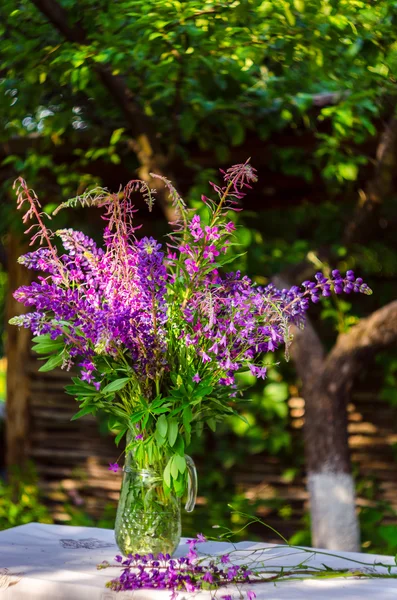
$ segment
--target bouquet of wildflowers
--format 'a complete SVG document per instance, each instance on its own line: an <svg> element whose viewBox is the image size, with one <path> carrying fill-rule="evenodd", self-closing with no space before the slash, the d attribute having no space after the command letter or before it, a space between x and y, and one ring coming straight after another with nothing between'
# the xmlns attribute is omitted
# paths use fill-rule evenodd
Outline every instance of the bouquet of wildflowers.
<svg viewBox="0 0 397 600"><path fill-rule="evenodd" d="M212 184L216 200L202 196L207 212L206 220L187 207L170 182L166 180L177 216L166 244L162 245L151 237L137 238L132 197L134 192L141 191L151 208L155 192L140 181L131 181L121 192L112 194L100 188L69 201L57 208L85 206L102 208L105 223L102 248L81 232L65 229L52 232L45 223L38 198L22 179L17 181L18 208L25 209L24 221L35 220L28 230L41 247L18 258L20 263L41 273L31 285L19 288L14 294L17 300L32 308L32 312L13 318L11 323L32 329L34 349L46 361L40 370L47 371L59 366L68 370L74 365L78 373L66 389L80 404L75 418L102 410L111 416L111 426L118 431L116 442L128 433L128 450L132 450L138 465L162 464L164 490L182 496L187 482L185 451L193 435L199 435L205 425L214 430L218 422L236 412L236 374L248 369L257 379L266 377L265 355L290 342L290 325L303 326L308 305L334 293L371 292L367 285L350 270L344 276L333 270L330 279L319 272L313 281L304 281L301 287L279 290L274 285L258 286L239 272L227 272L226 265L232 261L229 250L235 243L235 226L232 215L251 183L257 181L255 169L247 162L222 172L223 185Z"/></svg>

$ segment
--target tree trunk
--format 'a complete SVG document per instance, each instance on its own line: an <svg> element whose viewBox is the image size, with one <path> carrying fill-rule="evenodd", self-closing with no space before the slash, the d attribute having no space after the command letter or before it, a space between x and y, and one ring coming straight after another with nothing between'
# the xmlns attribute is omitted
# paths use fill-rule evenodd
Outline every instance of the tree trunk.
<svg viewBox="0 0 397 600"><path fill-rule="evenodd" d="M355 378L360 370L371 361L376 352L397 343L397 300L378 310L345 333L338 336L336 343L327 356L317 335L310 323L304 331L296 330L291 352L303 385L303 395L305 399L305 452L312 521L312 538L314 546L334 550L359 551L359 529L355 506L355 485L352 477L347 428L347 403Z"/></svg>
<svg viewBox="0 0 397 600"><path fill-rule="evenodd" d="M345 385L338 385L327 377L327 372L323 369L319 372L310 374L312 381L304 386L305 410L305 424L304 428L307 477L307 484L310 498L311 514L312 544L316 547L336 550L359 551L359 529L355 504L355 487L352 475L347 430L347 399L348 391Z"/></svg>
<svg viewBox="0 0 397 600"><path fill-rule="evenodd" d="M28 452L28 389L29 391L27 368L30 349L31 334L29 330L7 325L7 342L6 346L7 364L6 424L6 463L8 467L24 465ZM20 266L17 262L17 258L22 252L18 239L15 235L10 235L8 246L8 271L9 285L7 294L6 311L7 322L13 316L27 312L26 308L20 303L14 300L12 293L18 286L30 284L30 272L25 268Z"/></svg>

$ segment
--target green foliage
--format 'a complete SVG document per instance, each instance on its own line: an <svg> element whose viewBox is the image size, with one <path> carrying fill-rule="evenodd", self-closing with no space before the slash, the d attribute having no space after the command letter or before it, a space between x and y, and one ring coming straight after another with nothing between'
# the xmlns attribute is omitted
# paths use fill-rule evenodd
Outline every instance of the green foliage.
<svg viewBox="0 0 397 600"><path fill-rule="evenodd" d="M41 495L37 486L37 477L33 465L30 465L28 469L23 471L14 468L9 475L9 482L5 483L0 478L0 530L2 530L31 522L52 523L52 519L47 508L43 505Z"/></svg>
<svg viewBox="0 0 397 600"><path fill-rule="evenodd" d="M89 163L124 165L131 171L138 165L128 146L130 134L124 116L101 85L94 71L96 64L108 67L114 74L121 74L167 149L191 168L197 179L189 192L190 203L204 215L204 208L199 199L209 179L215 180L218 173L194 164L192 156L198 146L202 154L216 152L216 163L228 161L229 148L240 145L248 138L268 140L273 133L288 129L299 134L309 132L317 138L314 149L271 144L269 166L272 171L302 177L316 185L316 170L321 169L322 177L343 191L343 206L334 201L277 208L240 217L239 241L245 254L236 259L235 268L245 269L258 283L267 283L270 276L304 260L312 249L331 247L340 269L357 268L377 284L373 308L395 297L397 258L395 243L396 202L386 202L380 218L391 225L382 238L347 251L339 241L352 208L349 193L357 177L370 169L365 142L375 135L381 121L394 107L397 54L395 31L397 8L394 0L374 2L342 0L258 0L212 1L124 0L113 4L99 0L61 0L60 4L69 11L69 25L83 24L90 42L85 46L65 41L29 0L3 0L0 7L0 47L1 63L0 142L23 139L29 150L7 156L2 165L8 178L19 172L34 186L39 178L58 185L50 191L52 207L83 189L101 184L100 169L94 175L89 172ZM230 434L223 425L216 436L209 432L191 448L204 461L200 483L208 502L205 510L208 528L215 522L225 522L225 504L239 494L227 484L231 467L262 451L286 456L290 461L302 462L301 450L292 447L288 428L286 388L296 382L291 368L274 366L267 386L256 386L244 408L245 421L229 416ZM342 300L336 305L329 300L313 318L321 331L323 321L336 332L348 330L368 308ZM73 392L80 399L81 412L102 415L107 403L97 397L94 388L74 380ZM376 508L360 511L365 541L380 536L368 549L385 548ZM381 397L396 405L396 367L389 363ZM157 432L157 444L167 443L168 421L165 415ZM110 422L119 443L126 430L120 427L121 417ZM10 219L1 205L0 230L8 229ZM0 306L4 306L5 274L0 270ZM190 415L185 411L183 421L185 441L188 445ZM73 506L75 524L88 524ZM337 96L320 106L321 93ZM307 543L307 523L299 543ZM209 446L214 462L205 465ZM156 412L168 408L161 398ZM333 343L334 334L325 337L327 344ZM197 532L192 523L191 536Z"/></svg>
<svg viewBox="0 0 397 600"><path fill-rule="evenodd" d="M187 144L198 145L203 151L214 151L218 162L227 162L230 147L241 145L252 132L265 141L273 132L289 127L305 127L317 131L326 120L326 132L318 133L319 146L309 159L298 150L277 148L273 158L285 172L296 172L310 180L314 166L319 165L325 177L341 184L354 180L368 157L357 152L357 146L375 134L377 119L394 94L397 54L394 29L397 10L394 0L383 0L369 5L363 1L338 0L332 3L325 0L234 0L214 1L123 0L116 5L90 0L60 2L68 14L69 26L82 26L86 32L87 44L67 42L30 1L22 0L16 9L13 0L5 0L0 9L0 51L2 63L0 118L2 138L38 136L45 141L39 152L32 146L25 156L11 155L4 160L33 183L39 174L50 169L67 194L80 184L90 185L90 175L81 176L89 161L100 160L116 165L125 159L128 129L121 110L109 97L95 71L98 66L123 77L137 104L171 151L187 159ZM67 166L54 159L54 152L65 143L74 145L75 163ZM320 99L328 94L336 94L324 103ZM90 141L88 149L83 139L88 134Z"/></svg>

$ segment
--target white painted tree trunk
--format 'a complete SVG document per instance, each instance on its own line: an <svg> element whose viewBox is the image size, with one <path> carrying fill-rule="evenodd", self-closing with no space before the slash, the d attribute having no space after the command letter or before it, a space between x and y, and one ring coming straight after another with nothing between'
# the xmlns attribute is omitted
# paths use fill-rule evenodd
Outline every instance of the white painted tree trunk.
<svg viewBox="0 0 397 600"><path fill-rule="evenodd" d="M360 536L355 504L355 487L353 479L349 473L325 472L308 474L308 488L310 496L311 509L312 543L314 547L332 550L338 550L359 552L360 546Z"/></svg>

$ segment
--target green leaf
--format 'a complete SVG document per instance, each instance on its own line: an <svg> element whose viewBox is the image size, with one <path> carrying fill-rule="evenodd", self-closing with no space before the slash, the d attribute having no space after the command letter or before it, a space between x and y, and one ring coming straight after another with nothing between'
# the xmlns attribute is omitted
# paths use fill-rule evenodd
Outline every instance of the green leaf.
<svg viewBox="0 0 397 600"><path fill-rule="evenodd" d="M162 406L165 400L161 395L157 397L151 402L151 408L153 409Z"/></svg>
<svg viewBox="0 0 397 600"><path fill-rule="evenodd" d="M176 479L178 478L179 472L178 465L175 459L176 457L177 456L173 456L171 460L171 464L170 471L173 478Z"/></svg>
<svg viewBox="0 0 397 600"><path fill-rule="evenodd" d="M73 421L88 414L94 414L96 410L96 407L91 405L89 406L87 406L78 411L75 415L72 416L71 421Z"/></svg>
<svg viewBox="0 0 397 600"><path fill-rule="evenodd" d="M185 448L185 446L183 438L179 433L178 435L175 442L173 446L174 451L181 456L184 456Z"/></svg>
<svg viewBox="0 0 397 600"><path fill-rule="evenodd" d="M346 180L350 181L354 181L357 179L358 171L358 167L356 164L352 163L340 163L337 165L337 169L341 177Z"/></svg>
<svg viewBox="0 0 397 600"><path fill-rule="evenodd" d="M39 371L42 372L48 372L61 365L63 361L63 355L62 353L51 357L45 364L40 367Z"/></svg>
<svg viewBox="0 0 397 600"><path fill-rule="evenodd" d="M40 335L32 338L32 341L35 343L50 343L53 341L48 333L44 335Z"/></svg>
<svg viewBox="0 0 397 600"><path fill-rule="evenodd" d="M128 378L123 378L117 379L111 382L107 385L101 391L101 393L105 395L108 394L118 391L124 388L130 380L130 378L126 377Z"/></svg>
<svg viewBox="0 0 397 600"><path fill-rule="evenodd" d="M59 351L65 347L65 344L62 342L57 342L53 341L55 342L43 342L32 346L32 350L37 353L40 354L50 354L56 351Z"/></svg>
<svg viewBox="0 0 397 600"><path fill-rule="evenodd" d="M124 128L120 128L115 130L114 130L111 136L109 144L112 145L116 145L120 139L125 130Z"/></svg>
<svg viewBox="0 0 397 600"><path fill-rule="evenodd" d="M136 423L143 418L146 413L145 409L140 411L138 411L132 415L131 415L130 419L130 423L134 424L135 423Z"/></svg>
<svg viewBox="0 0 397 600"><path fill-rule="evenodd" d="M169 419L168 420L168 440L171 447L175 444L176 439L178 435L178 425L177 421Z"/></svg>
<svg viewBox="0 0 397 600"><path fill-rule="evenodd" d="M175 455L174 458L174 463L176 464L178 471L182 474L185 472L186 468L186 460L184 456Z"/></svg>
<svg viewBox="0 0 397 600"><path fill-rule="evenodd" d="M153 409L152 407L152 413L157 415L158 414L162 414L168 412L169 412L169 408L171 405L170 403L166 403L168 404Z"/></svg>
<svg viewBox="0 0 397 600"><path fill-rule="evenodd" d="M66 385L64 389L67 394L75 396L98 396L99 394L97 390L92 386L86 385L82 384L76 384Z"/></svg>
<svg viewBox="0 0 397 600"><path fill-rule="evenodd" d="M166 419L165 415L161 415L158 420L157 422L156 429L161 437L165 438L167 434L168 426L167 417Z"/></svg>
<svg viewBox="0 0 397 600"><path fill-rule="evenodd" d="M190 433L191 431L191 422L193 417L191 408L189 405L184 408L183 412L182 417L183 424L186 432Z"/></svg>
<svg viewBox="0 0 397 600"><path fill-rule="evenodd" d="M164 470L163 477L165 483L170 489L171 485L171 466L173 458L174 457L171 457L166 466Z"/></svg>
<svg viewBox="0 0 397 600"><path fill-rule="evenodd" d="M182 480L179 476L178 479L174 480L173 485L175 491L177 496L180 497L182 497L185 492L185 483L183 477Z"/></svg>
<svg viewBox="0 0 397 600"><path fill-rule="evenodd" d="M166 438L160 435L159 430L158 432L157 428L154 434L154 437L156 441L158 447L162 447L165 443L166 442Z"/></svg>
<svg viewBox="0 0 397 600"><path fill-rule="evenodd" d="M128 430L128 428L125 428L119 432L115 438L115 443L117 447L119 443L124 436Z"/></svg>
<svg viewBox="0 0 397 600"><path fill-rule="evenodd" d="M209 418L211 419L207 419L207 423L210 429L214 432L216 431L216 420L213 418Z"/></svg>
<svg viewBox="0 0 397 600"><path fill-rule="evenodd" d="M206 396L212 392L213 391L213 387L211 386L199 386L193 393L193 398L202 398Z"/></svg>

